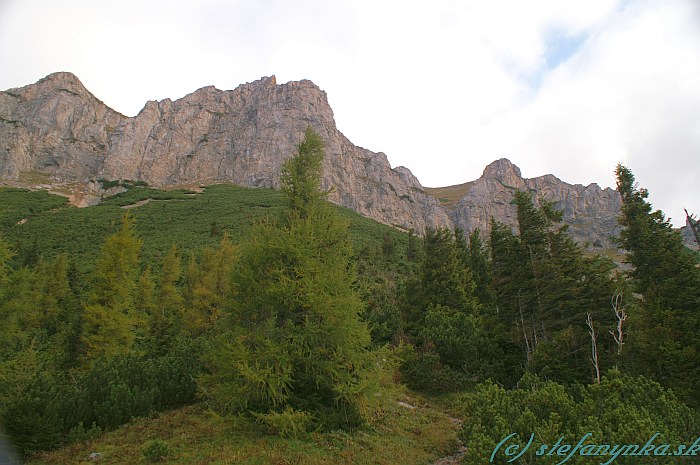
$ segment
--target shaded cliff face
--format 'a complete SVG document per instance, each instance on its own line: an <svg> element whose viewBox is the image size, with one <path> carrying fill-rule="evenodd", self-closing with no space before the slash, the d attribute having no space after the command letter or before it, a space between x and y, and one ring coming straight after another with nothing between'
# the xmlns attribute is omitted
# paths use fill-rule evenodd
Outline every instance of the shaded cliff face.
<svg viewBox="0 0 700 465"><path fill-rule="evenodd" d="M231 91L221 91L213 87L206 87L175 101L149 102L136 117L128 118L110 109L86 90L77 78L69 73L55 73L34 84L0 93L0 178L17 180L22 173L36 172L50 175L54 180L84 182L97 178L143 180L154 186L225 181L249 187L279 187L279 171L284 160L292 156L308 125L312 126L326 141L324 188L334 187L330 200L381 222L422 231L429 227L451 226L451 220L437 200L425 193L415 177L405 168L392 169L385 155L356 147L338 131L325 93L308 80L278 85L273 77L242 85Z"/></svg>
<svg viewBox="0 0 700 465"><path fill-rule="evenodd" d="M15 179L22 173L33 171L58 175L63 178L87 179L99 170L109 150L109 134L112 128L116 128L126 120L124 116L110 109L88 92L76 77L69 73L56 73L32 85L17 89L0 92L0 178Z"/></svg>
<svg viewBox="0 0 700 465"><path fill-rule="evenodd" d="M470 184L466 193L455 205L450 215L455 224L469 232L477 228L488 232L491 217L517 230L517 213L512 201L515 190L526 190L532 192L535 200L542 196L556 203L557 208L563 211L563 222L570 225L570 230L575 240L582 244L589 244L596 248L613 248L611 237L617 235L620 230L617 220L620 214L621 200L618 192L610 188L602 189L596 184L585 186L568 184L551 175L528 179L522 177L519 168L506 159L500 159L487 166L479 179Z"/></svg>

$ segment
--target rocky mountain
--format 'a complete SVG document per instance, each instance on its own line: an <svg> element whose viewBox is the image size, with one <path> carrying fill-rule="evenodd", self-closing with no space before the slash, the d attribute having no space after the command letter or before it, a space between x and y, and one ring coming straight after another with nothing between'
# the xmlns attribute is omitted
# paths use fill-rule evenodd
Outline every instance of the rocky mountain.
<svg viewBox="0 0 700 465"><path fill-rule="evenodd" d="M695 251L700 251L700 222L695 215L691 215L686 209L686 225L680 228L680 232L685 246Z"/></svg>
<svg viewBox="0 0 700 465"><path fill-rule="evenodd" d="M230 182L249 187L278 187L281 163L292 155L307 126L311 125L326 141L324 188L333 187L331 201L388 224L423 231L428 227L459 226L468 231L477 228L487 229L490 217L515 226L515 210L511 202L514 189L528 189L558 202L577 239L601 247L610 246L609 236L617 231L616 219L619 211L619 197L615 191L595 186L569 185L550 175L524 180L518 168L505 159L496 161L486 168L482 177L458 189L459 195L447 203L440 196L440 189L425 189L407 167L391 168L386 155L354 146L337 128L325 92L308 80L277 84L275 77L263 78L226 92L207 86L175 101L149 101L137 116L129 118L109 108L89 92L75 76L69 73L54 73L32 85L0 92L0 178L9 181L48 179L48 184L63 183L85 184L96 178L142 180L159 187L197 183Z"/></svg>
<svg viewBox="0 0 700 465"><path fill-rule="evenodd" d="M471 183L464 194L451 211L451 218L455 224L469 231L478 228L488 232L491 217L516 229L517 219L515 206L511 203L514 190L526 190L532 192L535 200L542 196L548 200L555 201L558 208L563 211L563 221L569 225L573 237L580 243L588 243L596 248L613 248L611 237L619 233L617 221L620 212L621 200L617 191L609 188L601 189L596 183L585 186L568 184L550 174L530 179L522 178L519 168L506 159L500 159L487 166L479 179Z"/></svg>
<svg viewBox="0 0 700 465"><path fill-rule="evenodd" d="M0 93L0 178L17 180L27 173L39 173L50 176L53 182L86 182L94 178L144 180L155 187L192 183L230 182L249 187L278 187L281 163L295 152L295 146L302 138L307 125L311 125L326 141L325 177L323 181L325 187L334 186L331 200L367 216L389 224L421 231L428 227L450 226L450 219L438 201L423 191L417 179L405 168L392 169L385 154L372 152L354 145L338 131L325 93L308 80L278 85L274 77L264 78L229 91L206 87L175 101L148 102L137 116L128 118L112 110L86 90L77 77L69 73L55 73L34 84Z"/></svg>

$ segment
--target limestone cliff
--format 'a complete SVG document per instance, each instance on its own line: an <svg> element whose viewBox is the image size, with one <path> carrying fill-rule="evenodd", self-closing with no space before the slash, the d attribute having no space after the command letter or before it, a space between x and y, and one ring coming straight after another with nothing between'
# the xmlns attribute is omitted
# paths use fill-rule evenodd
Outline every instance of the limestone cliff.
<svg viewBox="0 0 700 465"><path fill-rule="evenodd" d="M608 248L613 246L611 238L619 232L617 221L620 210L621 200L617 191L607 188L602 190L596 183L585 186L568 184L551 175L528 179L522 177L519 168L506 159L500 159L487 166L479 179L471 183L465 193L452 209L451 214L454 224L468 231L479 229L488 231L491 217L514 228L517 224L516 208L512 203L514 190L527 190L532 192L535 199L543 195L546 199L556 202L557 207L563 211L563 221L569 225L573 236L579 243L587 243L597 248Z"/></svg>
<svg viewBox="0 0 700 465"><path fill-rule="evenodd" d="M421 231L428 227L451 226L448 214L433 197L425 193L415 177L405 168L392 169L385 155L354 146L337 128L325 93L308 80L278 85L274 76L242 85L231 91L223 91L207 86L175 101L148 102L136 117L128 118L110 109L86 90L77 78L69 73L55 73L34 84L0 93L0 178L17 180L23 172L43 173L56 181L84 182L97 178L143 180L154 186L225 181L251 187L278 187L281 163L293 154L308 124L321 134L326 143L324 188L334 187L330 200L385 223Z"/></svg>
<svg viewBox="0 0 700 465"><path fill-rule="evenodd" d="M425 189L406 167L391 168L386 156L353 145L337 128L325 93L308 80L278 85L274 77L264 78L227 91L204 87L180 99L148 102L137 116L130 118L112 110L94 96L71 73L55 73L32 85L0 92L0 180L40 179L50 188L52 183L73 182L88 185L75 194L87 205L94 185L87 181L101 178L143 180L154 186L165 186L196 183L230 182L249 187L278 187L281 163L292 155L307 126L311 125L327 142L323 188L333 188L330 200L381 222L421 232L430 227L459 226L468 231L478 228L487 230L491 217L512 226L516 224L515 208L511 203L514 189L527 189L557 202L576 239L600 247L611 246L609 236L616 233L620 201L616 191L595 186L568 185L551 175L530 179L523 179L519 169L507 160L498 160L487 167L480 179L463 185L440 189ZM438 191L448 192L449 202L445 203Z"/></svg>

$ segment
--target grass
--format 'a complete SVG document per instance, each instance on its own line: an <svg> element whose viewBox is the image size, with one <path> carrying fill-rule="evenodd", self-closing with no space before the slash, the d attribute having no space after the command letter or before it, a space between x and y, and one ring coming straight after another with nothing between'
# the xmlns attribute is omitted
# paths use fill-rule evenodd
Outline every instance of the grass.
<svg viewBox="0 0 700 465"><path fill-rule="evenodd" d="M440 201L441 204L449 209L454 208L462 197L467 194L474 182L467 182L467 183L445 187L431 188L424 188L425 192L431 195Z"/></svg>
<svg viewBox="0 0 700 465"><path fill-rule="evenodd" d="M445 414L424 399L394 390L386 399L383 415L371 425L351 432L338 431L323 433L311 433L304 439L287 439L266 434L260 427L245 420L222 417L213 413L200 404L162 413L150 418L138 419L118 429L86 442L71 445L55 451L38 454L28 460L26 465L87 464L90 453L97 452L102 454L99 464L133 464L148 463L141 452L144 443L157 439L166 442L169 453L160 464L232 464L255 465L269 464L288 465L374 464L379 465L399 464L404 465L425 464L455 451L458 446L458 426ZM399 404L399 400L415 406L413 409Z"/></svg>

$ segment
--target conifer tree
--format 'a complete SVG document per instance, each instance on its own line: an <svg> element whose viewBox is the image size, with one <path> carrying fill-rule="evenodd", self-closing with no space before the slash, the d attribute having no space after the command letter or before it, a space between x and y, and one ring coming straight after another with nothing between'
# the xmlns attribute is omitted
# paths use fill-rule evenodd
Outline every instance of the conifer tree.
<svg viewBox="0 0 700 465"><path fill-rule="evenodd" d="M519 235L515 235L505 226L492 221L491 246L493 256L494 286L499 317L504 321L512 342L516 342L523 348L525 365L530 369L545 376L568 382L590 380L591 366L588 360L589 349L586 325L586 314L591 313L596 324L604 326L612 323L612 317L608 309L610 297L615 289L609 274L610 266L598 258L587 258L570 237L566 226L560 226L561 216L552 203L542 199L535 205L529 193L518 191L513 198L517 208ZM604 356L604 350L611 349L612 341L599 346L603 363L610 363ZM608 333L602 328L596 328L596 333Z"/></svg>
<svg viewBox="0 0 700 465"><path fill-rule="evenodd" d="M309 421L324 427L347 427L368 418L374 398L371 394L376 382L377 358L368 348L370 343L368 328L359 318L363 305L353 286L355 278L350 262L351 249L346 222L322 202L325 194L319 189L324 146L319 135L309 128L294 157L284 164L281 179L290 207L279 222L267 221L254 227L250 237L241 245L240 259L232 270L233 288L227 307L227 331L212 347L205 358L210 373L200 378L200 386L213 406L224 412L250 412L269 424L282 416L305 427Z"/></svg>
<svg viewBox="0 0 700 465"><path fill-rule="evenodd" d="M628 353L636 361L630 365L636 370L652 376L663 385L677 389L684 397L695 405L700 405L700 392L697 388L696 381L700 375L700 343L697 335L700 330L700 270L694 257L682 244L680 234L673 230L669 221L660 210L653 211L647 200L649 194L647 190L636 185L633 172L619 163L616 169L617 187L622 199L622 212L620 223L623 228L618 242L628 253L625 260L634 267L630 273L636 290L643 298L640 314L630 316L630 346Z"/></svg>
<svg viewBox="0 0 700 465"><path fill-rule="evenodd" d="M182 330L182 315L183 299L177 287L177 283L180 278L180 258L176 247L172 246L164 258L159 285L156 294L155 303L149 321L149 325L151 348L154 354L161 355L167 353Z"/></svg>
<svg viewBox="0 0 700 465"><path fill-rule="evenodd" d="M231 270L236 259L236 249L225 232L217 250L205 247L199 260L191 256L184 274L184 281L183 296L184 300L183 317L183 328L192 336L197 336L211 329L222 314L222 305L226 295L229 290Z"/></svg>
<svg viewBox="0 0 700 465"><path fill-rule="evenodd" d="M134 290L137 280L139 255L142 243L134 231L134 221L126 213L122 218L119 230L106 239L95 267L93 288L84 309L81 341L83 345L86 364L101 356L109 357L131 352L135 338L132 329L137 320L133 313L134 305Z"/></svg>
<svg viewBox="0 0 700 465"><path fill-rule="evenodd" d="M70 288L67 275L68 271L68 261L66 253L57 256L54 260L40 270L44 280L41 295L40 309L42 313L42 325L50 335L59 331L70 318L69 309L72 291Z"/></svg>
<svg viewBox="0 0 700 465"><path fill-rule="evenodd" d="M424 251L418 274L407 287L403 309L405 329L415 347L415 352L409 355L402 365L402 371L408 384L416 389L452 390L468 379L478 379L481 369L481 358L484 341L481 334L480 306L474 295L475 286L469 266L468 246L462 232L458 230L454 233L448 229L427 230L423 240Z"/></svg>
<svg viewBox="0 0 700 465"><path fill-rule="evenodd" d="M478 301L484 306L490 308L495 304L495 298L493 294L493 274L491 260L487 249L484 243L479 229L475 229L469 234L468 249L468 265L471 271L475 286L474 294Z"/></svg>

